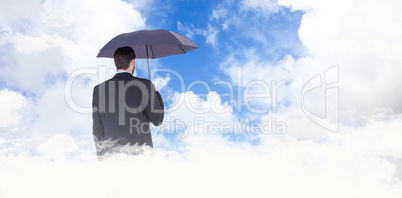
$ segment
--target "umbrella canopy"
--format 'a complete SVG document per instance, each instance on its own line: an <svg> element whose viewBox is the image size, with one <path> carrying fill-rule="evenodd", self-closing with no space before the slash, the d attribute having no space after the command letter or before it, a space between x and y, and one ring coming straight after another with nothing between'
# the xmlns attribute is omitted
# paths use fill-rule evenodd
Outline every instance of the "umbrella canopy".
<svg viewBox="0 0 402 198"><path fill-rule="evenodd" d="M113 58L114 53L117 48L122 47L129 46L133 48L136 54L136 58L140 59L144 59L148 58L152 59L178 54L183 54L195 49L199 48L199 46L195 44L190 40L182 35L178 33L161 29L156 30L141 30L128 33L121 34L117 36L108 42L98 53L97 57L106 57Z"/></svg>
<svg viewBox="0 0 402 198"><path fill-rule="evenodd" d="M97 57L105 57L112 58L114 57L114 53L117 48L129 46L133 48L138 59L153 59L173 55L180 54L184 54L192 50L199 48L199 46L195 44L189 39L178 33L161 29L156 30L141 30L128 33L121 34L115 37L106 44L98 53ZM149 68L149 60L148 63L148 76L150 79Z"/></svg>

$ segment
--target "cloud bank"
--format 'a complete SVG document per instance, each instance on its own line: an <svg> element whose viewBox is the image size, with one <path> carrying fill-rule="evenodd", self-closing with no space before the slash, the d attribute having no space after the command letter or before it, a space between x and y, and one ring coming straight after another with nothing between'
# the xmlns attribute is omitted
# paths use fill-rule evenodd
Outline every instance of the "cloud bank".
<svg viewBox="0 0 402 198"><path fill-rule="evenodd" d="M204 118L204 122L229 123L233 125L236 119L250 118L255 122L265 122L273 118L286 124L286 134L260 134L244 135L245 140L234 140L227 136L186 125L176 131L178 135L172 140L170 136L156 134L154 151L143 156L131 157L120 155L100 161L96 160L91 132L90 115L76 112L65 101L65 82L69 75L81 68L96 72L92 75L87 73L73 81L71 96L82 107L89 106L93 86L114 73L110 60L91 59L106 41L117 34L147 27L146 20L135 6L121 1L89 1L57 1L3 2L0 8L0 109L0 197L93 197L129 197L136 196L159 197L168 195L178 197L267 197L305 197L401 197L402 147L398 140L402 138L401 100L400 57L401 47L399 13L400 1L336 1L332 2L312 1L241 1L239 11L257 13L259 17L270 17L284 9L304 12L297 34L305 50L301 55L286 54L278 62L271 62L251 47L227 55L219 67L227 79L243 91L250 82L260 80L272 87L270 81L287 81L278 88L276 112L272 108L271 95L251 102L252 107L267 107L269 111L262 114L245 113L239 114L230 102L224 102L225 95L212 90L204 97L188 92L177 92L169 89L170 76L161 77L156 81L171 97L167 99L170 106L183 98L182 105L167 114L165 121L172 128L172 122L194 123L195 118ZM333 133L310 120L302 109L302 89L309 80L335 65L339 65L339 104L339 123L339 132ZM241 22L222 7L211 12L208 20L221 20L221 26L209 26L211 31L204 31L207 44L218 45L220 32L243 26ZM324 86L305 98L318 107L314 112L319 114L326 110L321 97L326 90ZM266 32L255 30L255 40L262 41ZM262 87L255 87L251 90L260 93ZM97 65L107 65L102 72ZM224 6L238 2L225 1ZM241 81L237 81L240 69ZM220 109L229 109L222 113ZM186 138L180 138L186 132Z"/></svg>

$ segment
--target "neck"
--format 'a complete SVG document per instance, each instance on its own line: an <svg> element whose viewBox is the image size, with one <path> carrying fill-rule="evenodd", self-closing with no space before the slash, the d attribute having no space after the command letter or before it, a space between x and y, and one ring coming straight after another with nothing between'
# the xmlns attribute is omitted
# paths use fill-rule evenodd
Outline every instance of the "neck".
<svg viewBox="0 0 402 198"><path fill-rule="evenodd" d="M133 72L128 69L120 69L116 70L119 72L120 71L126 71L132 74L132 73Z"/></svg>

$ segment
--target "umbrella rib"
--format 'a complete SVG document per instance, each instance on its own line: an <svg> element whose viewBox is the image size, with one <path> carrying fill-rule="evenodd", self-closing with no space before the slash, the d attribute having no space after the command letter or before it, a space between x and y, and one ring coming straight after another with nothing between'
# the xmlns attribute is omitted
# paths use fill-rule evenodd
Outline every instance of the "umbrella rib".
<svg viewBox="0 0 402 198"><path fill-rule="evenodd" d="M176 45L182 50L183 54L186 54L186 52L182 47L182 45L178 44ZM174 36L172 32L170 31L169 31L171 35L173 35L174 39L176 39L177 42L180 43L182 42L175 36Z"/></svg>
<svg viewBox="0 0 402 198"><path fill-rule="evenodd" d="M155 59L155 56L153 50L152 45L148 45L150 46L150 50L152 57L152 59Z"/></svg>
<svg viewBox="0 0 402 198"><path fill-rule="evenodd" d="M183 54L186 54L185 50L183 49L181 45L178 45L179 47L183 52Z"/></svg>

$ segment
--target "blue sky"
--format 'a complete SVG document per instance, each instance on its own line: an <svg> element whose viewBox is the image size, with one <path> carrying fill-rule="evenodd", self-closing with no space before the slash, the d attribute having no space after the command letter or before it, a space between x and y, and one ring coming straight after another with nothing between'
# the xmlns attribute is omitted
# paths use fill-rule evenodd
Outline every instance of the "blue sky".
<svg viewBox="0 0 402 198"><path fill-rule="evenodd" d="M364 197L401 197L402 148L400 143L402 127L402 96L401 59L402 47L401 2L397 0L372 1L362 0L317 1L307 0L223 0L219 1L155 0L74 0L66 1L46 0L20 1L0 1L0 197L111 197L129 197L133 186L139 186L138 195L157 197L173 194L177 197L305 197L349 197L353 195ZM115 75L114 60L96 57L98 50L116 35L137 30L160 28L181 33L201 47L186 54L150 60L150 69L169 69L171 72L160 72L152 79L162 94L166 108L165 120L162 125L153 129L154 156L129 157L119 154L100 163L96 158L92 133L91 100L93 86ZM136 76L147 78L146 60L136 60ZM179 80L174 74L181 76L185 82L183 88ZM104 180L115 182L105 185ZM192 83L199 83L188 89Z"/></svg>
<svg viewBox="0 0 402 198"><path fill-rule="evenodd" d="M155 29L162 28L178 32L184 35L188 35L185 29L188 28L193 32L198 30L207 30L209 26L217 30L215 45L207 43L204 36L196 33L191 39L201 47L201 48L184 56L167 58L160 61L166 66L175 65L172 69L176 69L181 73L185 74L186 80L192 81L201 79L206 80L222 79L224 76L216 76L217 72L220 73L219 66L227 57L233 54L237 56L242 60L246 49L255 49L258 53L259 60L264 62L275 63L281 59L284 55L290 54L298 58L303 52L299 49L302 47L298 37L297 31L300 24L302 13L301 11L292 11L288 8L282 8L278 13L268 14L262 14L253 10L247 10L241 11L241 6L239 1L227 1L231 3L223 3L217 2L207 3L203 1L176 1L168 3L168 9L164 10L161 8L145 15L149 26ZM230 6L224 18L218 19L213 17L213 12L223 6ZM223 24L228 20L235 20L227 28L223 29ZM255 35L263 36L255 39ZM163 14L153 14L159 12Z"/></svg>

